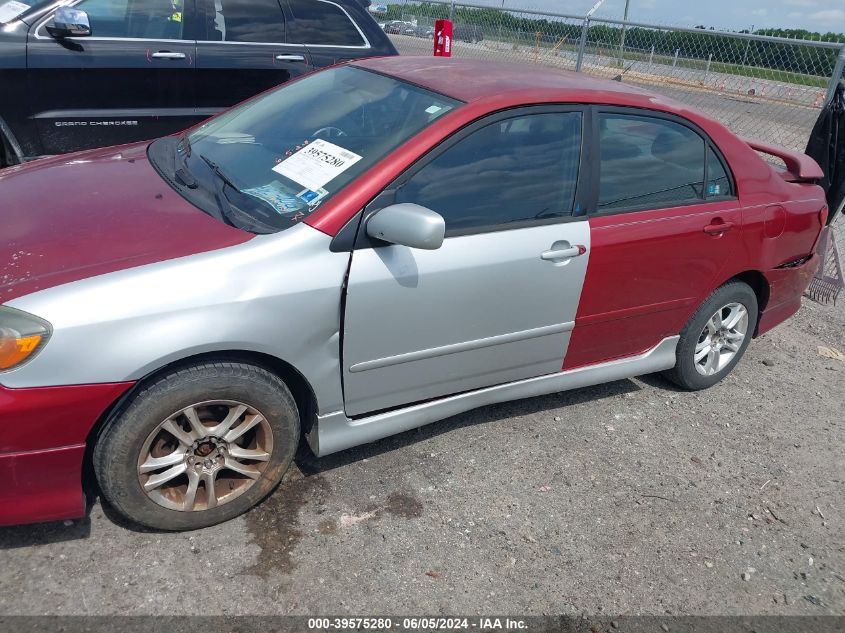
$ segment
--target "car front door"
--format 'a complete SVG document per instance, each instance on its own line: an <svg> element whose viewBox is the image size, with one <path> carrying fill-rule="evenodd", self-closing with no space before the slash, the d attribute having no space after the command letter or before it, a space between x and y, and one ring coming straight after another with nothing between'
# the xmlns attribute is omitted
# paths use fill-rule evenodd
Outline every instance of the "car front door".
<svg viewBox="0 0 845 633"><path fill-rule="evenodd" d="M198 0L201 4L201 34L197 46L197 100L200 111L208 116L266 90L282 84L310 70L308 54L304 46L287 43L285 15L278 0Z"/></svg>
<svg viewBox="0 0 845 633"><path fill-rule="evenodd" d="M564 368L569 369L645 352L667 337L677 335L705 297L724 281L724 271L740 265L731 262L743 257L741 210L727 164L707 135L682 118L637 109L607 108L596 112L595 122L599 159L593 164L598 183L597 198L589 208L592 245L590 264Z"/></svg>
<svg viewBox="0 0 845 633"><path fill-rule="evenodd" d="M442 214L446 223L446 237L440 249L430 251L382 243L360 243L366 216L351 261L345 306L342 358L346 414L353 416L487 386L560 371L576 313L591 246L587 218L572 215L581 206L579 180L583 114L578 108L524 108L477 122L408 171L370 206L384 207L387 203L416 203Z"/></svg>
<svg viewBox="0 0 845 633"><path fill-rule="evenodd" d="M88 13L91 36L54 38L45 29L53 19L52 14L35 23L29 32L27 50L29 95L44 154L52 154L153 138L180 130L196 122L194 111L193 75L196 43L192 31L194 24L194 0L82 0L73 7Z"/></svg>

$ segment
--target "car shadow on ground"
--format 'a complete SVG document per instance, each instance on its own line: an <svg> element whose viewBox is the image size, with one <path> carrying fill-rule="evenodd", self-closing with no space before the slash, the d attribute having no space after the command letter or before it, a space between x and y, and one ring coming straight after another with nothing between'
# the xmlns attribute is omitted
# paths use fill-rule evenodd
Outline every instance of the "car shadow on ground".
<svg viewBox="0 0 845 633"><path fill-rule="evenodd" d="M295 466L286 477L297 476L307 479L361 460L404 448L424 440L464 427L492 423L516 416L524 416L547 411L564 409L560 414L565 424L566 407L637 391L643 388L633 380L625 379L595 386L485 406L368 444L320 458L314 456L303 437L294 459ZM60 521L48 523L7 527L0 527L0 550L50 544L88 538L91 530L90 516L69 523ZM100 497L100 505L106 517L113 523L130 531L144 533L165 533L129 522L105 503L95 486L88 485L91 492L88 507L89 512L96 498ZM674 385L658 374L640 377L636 380L658 389L679 391ZM281 492L276 489L268 498Z"/></svg>
<svg viewBox="0 0 845 633"><path fill-rule="evenodd" d="M69 525L62 521L6 527L0 527L0 551L5 550L66 542L89 538L91 527L91 519L87 516L83 518L75 520Z"/></svg>

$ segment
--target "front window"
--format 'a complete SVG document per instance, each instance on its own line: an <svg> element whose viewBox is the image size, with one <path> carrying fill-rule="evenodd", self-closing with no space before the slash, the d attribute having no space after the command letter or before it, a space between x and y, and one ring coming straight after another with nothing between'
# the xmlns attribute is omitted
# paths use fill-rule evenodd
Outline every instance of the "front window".
<svg viewBox="0 0 845 633"><path fill-rule="evenodd" d="M280 231L302 221L345 186L410 137L458 106L460 102L392 78L354 67L344 66L316 73L235 108L209 121L178 141L171 136L151 144L149 157L162 175L189 200L213 216L246 230L261 233Z"/></svg>
<svg viewBox="0 0 845 633"><path fill-rule="evenodd" d="M495 227L522 226L528 223L566 217L572 214L579 167L581 143L581 112L552 112L516 116L491 123L458 142L429 163L413 176L397 193L396 201L416 203L435 211L444 217L447 231L479 231Z"/></svg>
<svg viewBox="0 0 845 633"><path fill-rule="evenodd" d="M101 37L176 40L183 38L183 20L184 0L84 0L74 7L84 11L88 14L92 36Z"/></svg>

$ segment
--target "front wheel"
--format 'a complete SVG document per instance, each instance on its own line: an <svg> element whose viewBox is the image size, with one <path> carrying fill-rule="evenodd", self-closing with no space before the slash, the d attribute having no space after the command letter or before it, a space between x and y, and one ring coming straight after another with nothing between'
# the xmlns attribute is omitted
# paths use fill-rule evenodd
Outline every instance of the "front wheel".
<svg viewBox="0 0 845 633"><path fill-rule="evenodd" d="M119 410L100 437L94 449L94 469L104 497L121 514L140 525L163 530L191 530L219 523L241 514L259 502L278 484L291 462L299 440L299 415L290 391L281 379L265 370L251 365L228 362L212 362L185 367L160 376L144 387Z"/></svg>
<svg viewBox="0 0 845 633"><path fill-rule="evenodd" d="M708 388L726 377L743 356L749 344L757 322L758 304L754 291L742 281L731 281L717 289L699 308L681 332L676 352L676 366L664 374L673 382L686 389L697 390Z"/></svg>

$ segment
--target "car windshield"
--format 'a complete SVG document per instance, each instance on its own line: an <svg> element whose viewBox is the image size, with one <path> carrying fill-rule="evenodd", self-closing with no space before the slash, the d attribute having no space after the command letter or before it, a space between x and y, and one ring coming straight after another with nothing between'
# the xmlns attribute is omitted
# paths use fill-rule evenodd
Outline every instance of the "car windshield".
<svg viewBox="0 0 845 633"><path fill-rule="evenodd" d="M259 233L278 232L301 221L385 155L438 118L457 107L460 102L390 77L351 66L341 66L317 73L256 98L213 119L179 139L161 139L150 146L149 157L160 172L183 196L210 214L237 227Z"/></svg>

